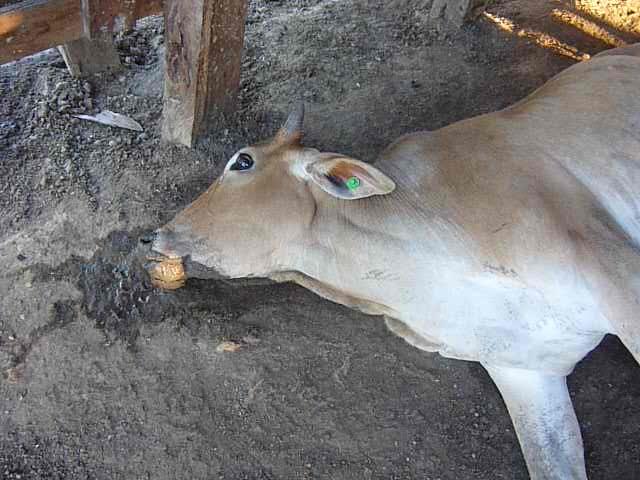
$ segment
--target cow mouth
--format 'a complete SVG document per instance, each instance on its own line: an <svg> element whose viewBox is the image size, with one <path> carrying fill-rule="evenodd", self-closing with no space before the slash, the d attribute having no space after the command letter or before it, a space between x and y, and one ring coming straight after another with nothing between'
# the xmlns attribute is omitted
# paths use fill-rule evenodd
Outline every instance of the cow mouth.
<svg viewBox="0 0 640 480"><path fill-rule="evenodd" d="M230 279L213 268L204 265L193 260L190 254L184 257L174 256L167 256L152 250L151 254L146 257L146 262L144 266L150 277L153 285L157 288L165 290L175 290L184 286L188 277L189 278L220 280L226 280Z"/></svg>

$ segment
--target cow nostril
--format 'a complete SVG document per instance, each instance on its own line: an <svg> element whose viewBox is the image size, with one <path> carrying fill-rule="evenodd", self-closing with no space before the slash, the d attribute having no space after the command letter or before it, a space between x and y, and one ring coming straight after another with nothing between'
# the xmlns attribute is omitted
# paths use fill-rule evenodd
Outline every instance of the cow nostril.
<svg viewBox="0 0 640 480"><path fill-rule="evenodd" d="M139 238L139 241L144 244L149 244L153 242L157 237L158 235L157 231L152 231L154 232L150 232Z"/></svg>

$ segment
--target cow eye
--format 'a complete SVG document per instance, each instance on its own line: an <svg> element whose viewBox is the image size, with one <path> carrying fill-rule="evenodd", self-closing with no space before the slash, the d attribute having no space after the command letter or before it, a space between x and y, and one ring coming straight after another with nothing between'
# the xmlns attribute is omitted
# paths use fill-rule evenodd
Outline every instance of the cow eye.
<svg viewBox="0 0 640 480"><path fill-rule="evenodd" d="M235 162L231 165L230 170L248 170L254 165L254 161L251 156L245 153L240 153Z"/></svg>

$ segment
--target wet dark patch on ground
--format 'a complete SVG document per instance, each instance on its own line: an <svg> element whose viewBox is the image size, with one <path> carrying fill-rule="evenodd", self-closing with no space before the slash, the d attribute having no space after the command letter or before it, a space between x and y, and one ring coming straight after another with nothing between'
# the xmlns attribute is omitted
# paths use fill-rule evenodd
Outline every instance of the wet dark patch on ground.
<svg viewBox="0 0 640 480"><path fill-rule="evenodd" d="M127 231L113 231L101 242L101 246L90 259L73 257L56 267L40 264L29 267L33 274L35 281L68 281L77 285L83 297L78 306L105 336L108 343L120 341L134 350L143 324L158 324L169 318L175 318L179 326L186 329L194 336L201 334L204 328L210 334L224 339L239 340L247 336L255 337L259 336L259 327L250 325L238 325L233 321L259 304L265 306L279 303L279 294L289 294L293 296L299 287L279 284L260 279L227 281L188 279L185 287L176 291L167 292L153 287L144 266L150 253L147 247L139 241L145 230ZM55 328L61 327L74 320L76 305L72 302L59 302L55 304L51 322L33 333L34 338ZM26 348L24 352L16 357L16 363L22 363L30 348Z"/></svg>
<svg viewBox="0 0 640 480"><path fill-rule="evenodd" d="M165 316L175 310L173 298L153 288L143 266L144 259L137 248L139 234L117 231L110 234L104 242L103 247L87 262L80 265L78 285L84 296L83 306L88 317L95 321L96 327L102 329L110 341L123 340L129 347L134 347L139 334L140 325L144 322L161 322Z"/></svg>
<svg viewBox="0 0 640 480"><path fill-rule="evenodd" d="M20 343L14 348L13 363L12 367L16 367L22 364L31 350L41 338L55 330L63 327L74 321L77 318L76 305L73 301L58 301L53 304L49 317L49 321L44 325L35 329L29 334L27 342Z"/></svg>

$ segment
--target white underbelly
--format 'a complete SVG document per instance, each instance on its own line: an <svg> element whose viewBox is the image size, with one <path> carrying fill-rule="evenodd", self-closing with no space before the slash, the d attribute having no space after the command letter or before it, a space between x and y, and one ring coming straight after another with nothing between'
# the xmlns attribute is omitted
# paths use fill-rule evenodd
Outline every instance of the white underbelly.
<svg viewBox="0 0 640 480"><path fill-rule="evenodd" d="M607 330L606 322L587 290L576 289L543 293L533 289L510 286L495 286L495 282L484 285L480 282L465 282L457 281L449 288L444 287L426 295L424 301L413 304L403 321L412 329L431 344L438 345L437 351L444 356L460 359L479 361L491 365L535 369L563 375L569 373L577 363L600 342Z"/></svg>

